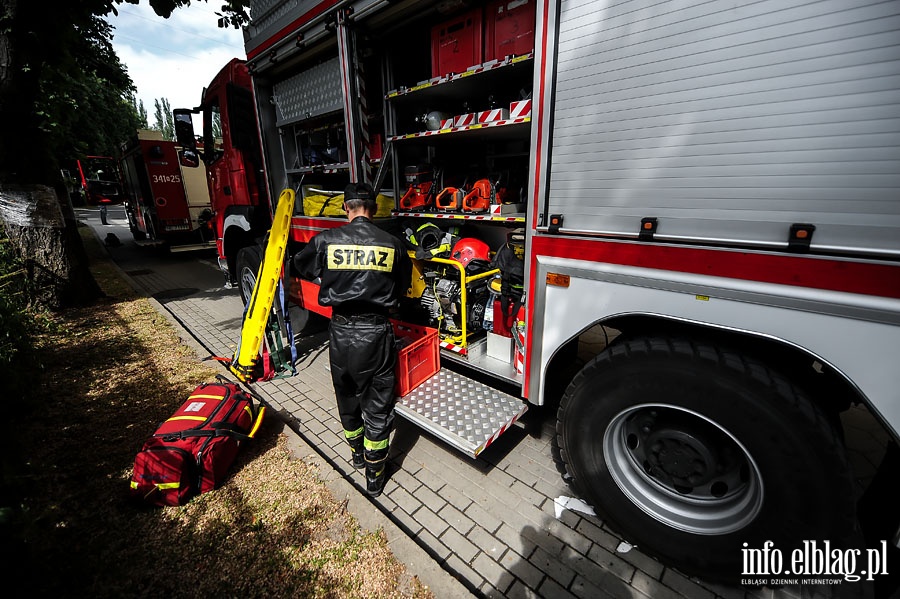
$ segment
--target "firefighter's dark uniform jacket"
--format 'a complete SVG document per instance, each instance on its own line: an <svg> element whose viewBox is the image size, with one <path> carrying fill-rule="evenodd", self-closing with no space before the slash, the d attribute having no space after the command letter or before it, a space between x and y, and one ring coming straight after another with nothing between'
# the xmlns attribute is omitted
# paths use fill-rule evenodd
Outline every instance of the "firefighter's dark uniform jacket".
<svg viewBox="0 0 900 599"><path fill-rule="evenodd" d="M329 306L337 313L350 314L375 313L386 314L388 310L398 307L400 294L405 292L409 282L410 264L403 242L375 225L366 217L358 217L346 225L320 233L313 238L304 250L295 256L294 265L301 277L308 279L322 278L318 302L324 306Z"/></svg>
<svg viewBox="0 0 900 599"><path fill-rule="evenodd" d="M399 298L409 285L411 265L403 242L359 215L346 225L320 233L292 260L299 276L308 279L320 278L319 304L333 308L330 330L330 361L332 378L344 433L354 452L364 448L367 476L383 475L393 417L395 348L392 327L387 317L389 311L399 305Z"/></svg>

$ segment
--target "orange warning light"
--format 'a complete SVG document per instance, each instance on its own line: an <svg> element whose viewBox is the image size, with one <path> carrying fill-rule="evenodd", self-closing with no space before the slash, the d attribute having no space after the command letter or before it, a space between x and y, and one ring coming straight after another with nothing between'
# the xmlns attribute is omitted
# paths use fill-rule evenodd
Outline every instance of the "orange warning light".
<svg viewBox="0 0 900 599"><path fill-rule="evenodd" d="M569 275L560 274L556 273L548 273L546 276L546 281L548 285L558 286L563 287L569 287L570 283L570 279Z"/></svg>

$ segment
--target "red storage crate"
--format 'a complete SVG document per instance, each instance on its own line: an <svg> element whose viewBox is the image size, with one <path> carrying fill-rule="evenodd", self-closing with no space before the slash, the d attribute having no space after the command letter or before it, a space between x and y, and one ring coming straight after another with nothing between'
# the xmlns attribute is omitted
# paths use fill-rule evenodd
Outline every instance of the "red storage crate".
<svg viewBox="0 0 900 599"><path fill-rule="evenodd" d="M404 396L430 377L439 371L439 350L438 331L432 328L391 320L395 337L401 344L395 368L395 393L399 396Z"/></svg>
<svg viewBox="0 0 900 599"><path fill-rule="evenodd" d="M485 38L484 61L490 61L496 59L502 59L510 55L522 55L533 51L534 47L536 8L536 0L501 0L489 3L485 10Z"/></svg>
<svg viewBox="0 0 900 599"><path fill-rule="evenodd" d="M437 77L453 73L460 73L466 71L469 67L483 63L482 13L480 8L453 19L432 28L432 76Z"/></svg>

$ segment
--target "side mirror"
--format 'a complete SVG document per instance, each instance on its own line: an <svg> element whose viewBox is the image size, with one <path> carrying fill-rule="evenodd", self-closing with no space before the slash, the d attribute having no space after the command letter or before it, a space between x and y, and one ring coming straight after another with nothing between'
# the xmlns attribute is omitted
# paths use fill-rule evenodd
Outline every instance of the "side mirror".
<svg viewBox="0 0 900 599"><path fill-rule="evenodd" d="M177 143L186 150L192 151L195 155L197 154L196 139L194 133L193 123L192 119L193 111L186 109L176 109L173 111L174 125Z"/></svg>
<svg viewBox="0 0 900 599"><path fill-rule="evenodd" d="M179 162L182 167L195 168L199 167L200 163L200 158L198 154L195 150L179 150L178 152Z"/></svg>

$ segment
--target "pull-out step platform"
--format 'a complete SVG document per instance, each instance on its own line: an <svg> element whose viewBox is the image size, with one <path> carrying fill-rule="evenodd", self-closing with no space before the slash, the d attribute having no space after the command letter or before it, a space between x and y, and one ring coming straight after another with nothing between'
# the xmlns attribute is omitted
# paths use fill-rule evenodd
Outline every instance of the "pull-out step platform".
<svg viewBox="0 0 900 599"><path fill-rule="evenodd" d="M216 249L216 241L208 241L206 242L184 245L178 245L170 247L170 252L175 253L201 250Z"/></svg>
<svg viewBox="0 0 900 599"><path fill-rule="evenodd" d="M472 457L476 457L527 411L527 404L519 399L457 373L443 368L399 400L395 408L396 413L437 436Z"/></svg>

